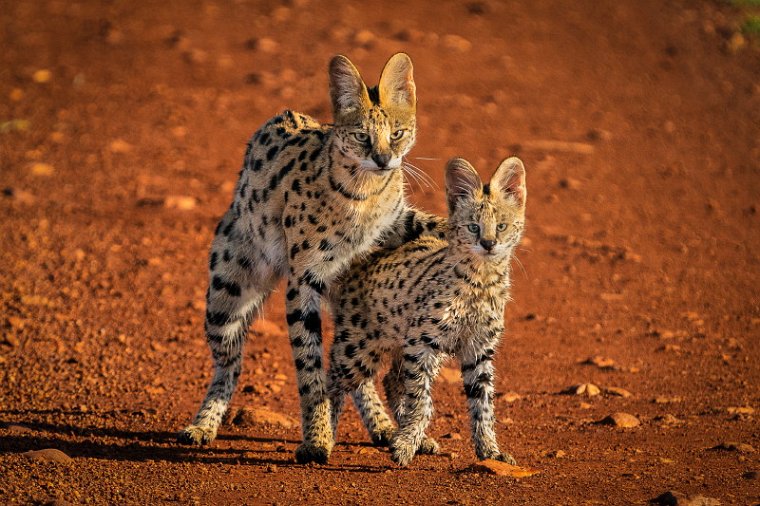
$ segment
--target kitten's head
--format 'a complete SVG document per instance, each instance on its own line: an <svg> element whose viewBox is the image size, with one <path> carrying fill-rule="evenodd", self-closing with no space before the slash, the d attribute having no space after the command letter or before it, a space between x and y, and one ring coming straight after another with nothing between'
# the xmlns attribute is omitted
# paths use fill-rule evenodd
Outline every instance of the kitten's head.
<svg viewBox="0 0 760 506"><path fill-rule="evenodd" d="M477 255L487 261L501 261L509 258L513 250L522 237L525 219L525 207L527 195L524 166L521 160L512 156L501 163L488 184L483 184L478 174L469 162L460 158L451 159L446 168L446 188L449 213L449 243L459 252Z"/></svg>
<svg viewBox="0 0 760 506"><path fill-rule="evenodd" d="M368 171L385 171L400 167L402 158L412 147L416 134L416 98L411 59L405 53L397 53L389 59L382 72L378 86L368 89L356 68L345 56L339 55L332 59L329 66L330 90L333 107L336 138L340 151L357 165Z"/></svg>

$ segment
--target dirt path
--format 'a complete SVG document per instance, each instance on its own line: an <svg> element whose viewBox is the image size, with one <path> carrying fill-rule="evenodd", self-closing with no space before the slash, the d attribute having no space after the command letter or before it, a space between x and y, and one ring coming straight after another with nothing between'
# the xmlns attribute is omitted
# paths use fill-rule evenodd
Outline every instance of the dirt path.
<svg viewBox="0 0 760 506"><path fill-rule="evenodd" d="M315 0L214 2L0 2L0 263L0 503L358 504L642 504L668 490L742 505L760 503L760 426L760 347L759 250L760 52L734 30L746 12L719 1L562 2L375 2L367 6ZM329 120L326 65L333 53L346 53L372 82L389 55L403 49L413 57L419 98L419 141L409 160L425 170L439 186L411 186L413 202L442 214L442 166L451 155L466 156L485 174L505 155L520 154L529 172L528 231L515 271L513 302L507 309L507 335L497 358L499 438L520 463L542 473L518 480L469 471L474 459L460 384L443 379L434 390L437 414L430 431L442 442L444 456L419 457L407 470L394 467L385 451L370 447L353 410L346 415L330 465L299 467L291 458L300 433L298 425L227 424L210 449L177 447L173 434L191 418L210 377L210 361L202 333L207 251L216 221L227 206L248 136L267 118L288 107ZM260 407L298 419L297 397L280 292L267 305L266 320L255 325L234 407ZM617 411L635 415L642 424L631 430L594 423ZM55 447L73 459L67 463L30 460L22 452ZM603 388L598 396L558 395L568 386L589 382Z"/></svg>

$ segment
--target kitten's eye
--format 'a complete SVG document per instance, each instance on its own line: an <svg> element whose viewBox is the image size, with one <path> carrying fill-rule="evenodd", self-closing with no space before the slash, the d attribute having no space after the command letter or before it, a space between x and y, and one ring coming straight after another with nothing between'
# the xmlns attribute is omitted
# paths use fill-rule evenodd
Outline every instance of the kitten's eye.
<svg viewBox="0 0 760 506"><path fill-rule="evenodd" d="M507 228L507 224L505 223L499 223L496 228L497 228L497 231L502 232L506 230Z"/></svg>
<svg viewBox="0 0 760 506"><path fill-rule="evenodd" d="M480 228L478 224L476 224L472 223L474 224L469 224L467 228L471 233L476 234L480 231Z"/></svg>
<svg viewBox="0 0 760 506"><path fill-rule="evenodd" d="M400 139L405 135L406 131L402 129L400 129L395 131L391 134L390 138L395 141Z"/></svg>
<svg viewBox="0 0 760 506"><path fill-rule="evenodd" d="M353 132L353 135L357 141L361 143L365 143L369 141L369 136L367 133L363 132Z"/></svg>

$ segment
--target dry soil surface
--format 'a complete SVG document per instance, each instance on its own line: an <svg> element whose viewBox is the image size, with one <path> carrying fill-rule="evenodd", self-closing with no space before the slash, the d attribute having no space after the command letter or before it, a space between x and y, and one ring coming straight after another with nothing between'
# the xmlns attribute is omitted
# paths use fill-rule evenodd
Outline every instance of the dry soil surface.
<svg viewBox="0 0 760 506"><path fill-rule="evenodd" d="M760 57L756 45L736 32L744 11L719 1L351 2L304 0L275 1L89 2L0 0L0 44L0 503L195 504L644 504L666 492L744 505L760 502L760 367L759 226L760 188ZM210 379L211 362L202 332L207 253L217 219L227 207L249 135L268 118L288 107L330 121L326 68L332 54L346 53L373 83L387 57L402 49L413 57L419 100L419 136L409 160L429 174L434 184L409 187L413 203L443 214L442 168L449 156L464 155L487 175L505 155L518 154L528 167L528 229L514 269L514 299L506 313L507 332L498 354L497 409L499 439L521 464L541 473L518 479L493 475L475 464L461 385L449 369L435 386L436 417L429 430L442 444L443 455L419 457L405 470L393 465L386 450L371 447L354 411L347 412L329 465L296 465L292 455L300 436L297 394L284 321L282 289L273 296L249 337L243 375L231 409L264 408L280 416L269 423L249 415L241 426L228 422L210 448L191 448L175 444L175 432L190 421Z"/></svg>

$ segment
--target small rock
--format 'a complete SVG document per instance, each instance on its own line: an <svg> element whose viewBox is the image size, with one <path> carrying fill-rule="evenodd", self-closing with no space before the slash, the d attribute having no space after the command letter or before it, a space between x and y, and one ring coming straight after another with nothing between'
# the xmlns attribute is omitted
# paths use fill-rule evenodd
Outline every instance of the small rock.
<svg viewBox="0 0 760 506"><path fill-rule="evenodd" d="M664 415L659 415L654 418L654 420L663 426L675 426L680 425L684 423L684 421L678 418L671 414L666 414Z"/></svg>
<svg viewBox="0 0 760 506"><path fill-rule="evenodd" d="M603 425L612 425L621 428L631 428L638 427L641 423L638 418L630 414L622 412L616 412L598 421L597 423Z"/></svg>
<svg viewBox="0 0 760 506"><path fill-rule="evenodd" d="M549 458L562 458L566 457L566 452L562 450L552 450L545 453L545 456Z"/></svg>
<svg viewBox="0 0 760 506"><path fill-rule="evenodd" d="M701 495L691 496L686 496L680 493L673 491L668 491L655 498L650 500L650 504L654 504L664 506L720 506L720 501L712 498L707 498Z"/></svg>
<svg viewBox="0 0 760 506"><path fill-rule="evenodd" d="M112 153L119 154L124 154L130 152L132 149L132 145L122 139L116 139L109 144L109 148Z"/></svg>
<svg viewBox="0 0 760 506"><path fill-rule="evenodd" d="M29 451L21 454L24 456L32 460L41 461L45 461L61 463L69 463L73 461L73 459L61 451L56 449L42 449L44 450Z"/></svg>
<svg viewBox="0 0 760 506"><path fill-rule="evenodd" d="M668 404L684 402L682 397L675 396L671 397L663 396L657 396L653 401L654 403L659 404Z"/></svg>
<svg viewBox="0 0 760 506"><path fill-rule="evenodd" d="M600 394L600 389L596 385L589 383L581 383L583 384L574 385L566 388L560 393L567 395L574 395L592 397Z"/></svg>
<svg viewBox="0 0 760 506"><path fill-rule="evenodd" d="M564 189L579 190L582 186L581 182L577 179L569 177L565 178L559 179L559 186Z"/></svg>
<svg viewBox="0 0 760 506"><path fill-rule="evenodd" d="M33 175L40 176L50 176L54 173L54 169L52 165L45 163L39 162L35 162L30 167L30 171Z"/></svg>
<svg viewBox="0 0 760 506"><path fill-rule="evenodd" d="M536 469L520 467L503 462L491 459L486 459L470 466L469 470L474 472L517 478L522 478L532 476L539 473L540 471Z"/></svg>
<svg viewBox="0 0 760 506"><path fill-rule="evenodd" d="M444 47L451 50L461 52L466 52L470 50L472 46L471 42L463 37L455 34L447 34L442 39Z"/></svg>
<svg viewBox="0 0 760 506"><path fill-rule="evenodd" d="M278 469L277 465L273 464L267 464L265 470L265 472L270 473L275 473L279 470Z"/></svg>
<svg viewBox="0 0 760 506"><path fill-rule="evenodd" d="M20 342L17 336L11 333L4 333L3 336L1 343L14 348L19 346Z"/></svg>
<svg viewBox="0 0 760 506"><path fill-rule="evenodd" d="M756 471L748 471L742 474L742 478L749 480L756 480L760 474Z"/></svg>
<svg viewBox="0 0 760 506"><path fill-rule="evenodd" d="M24 96L24 93L22 89L18 88L13 88L9 94L9 99L12 101L17 102L22 100Z"/></svg>
<svg viewBox="0 0 760 506"><path fill-rule="evenodd" d="M368 48L372 45L376 38L376 36L369 30L364 29L357 32L354 37L354 43L358 45L363 47Z"/></svg>
<svg viewBox="0 0 760 506"><path fill-rule="evenodd" d="M626 398L632 397L632 393L625 389L617 387L607 387L603 389L605 393L612 396L616 396Z"/></svg>
<svg viewBox="0 0 760 506"><path fill-rule="evenodd" d="M754 408L747 406L741 407L728 407L727 410L728 413L734 415L751 415L755 413Z"/></svg>
<svg viewBox="0 0 760 506"><path fill-rule="evenodd" d="M513 403L523 398L522 397L521 395L515 392L508 392L501 396L501 397L505 402L509 403Z"/></svg>
<svg viewBox="0 0 760 506"><path fill-rule="evenodd" d="M608 141L612 139L612 135L609 131L601 129L592 129L587 132L586 136L589 140L594 141Z"/></svg>
<svg viewBox="0 0 760 506"><path fill-rule="evenodd" d="M283 329L280 325L268 319L261 318L256 320L255 320L252 327L252 331L258 334L263 335L275 337L281 337L287 335L287 331Z"/></svg>
<svg viewBox="0 0 760 506"><path fill-rule="evenodd" d="M710 448L710 450L721 451L728 451L742 453L742 454L755 453L754 447L750 445L745 443L729 442L724 442L714 447Z"/></svg>
<svg viewBox="0 0 760 506"><path fill-rule="evenodd" d="M454 440L458 441L463 439L462 438L461 434L455 432L453 433L448 433L440 437L443 439L447 439Z"/></svg>
<svg viewBox="0 0 760 506"><path fill-rule="evenodd" d="M363 446L356 450L355 453L361 455L375 454L380 453L378 449L373 447Z"/></svg>
<svg viewBox="0 0 760 506"><path fill-rule="evenodd" d="M460 370L456 369L447 367L442 367L440 370L439 375L442 379L448 383L458 383L462 381Z"/></svg>
<svg viewBox="0 0 760 506"><path fill-rule="evenodd" d="M580 363L586 365L593 365L601 369L605 369L609 370L617 368L613 359L597 355L588 358Z"/></svg>
<svg viewBox="0 0 760 506"><path fill-rule="evenodd" d="M744 48L747 44L746 38L739 32L735 32L726 43L726 48L731 54L735 54Z"/></svg>
<svg viewBox="0 0 760 506"><path fill-rule="evenodd" d="M45 83L49 82L52 78L52 74L50 70L46 69L41 69L34 72L32 76L33 81L37 83Z"/></svg>
<svg viewBox="0 0 760 506"><path fill-rule="evenodd" d="M10 197L14 201L26 205L30 205L34 203L36 199L33 194L27 191L13 188L7 187L2 190L2 194L6 197Z"/></svg>
<svg viewBox="0 0 760 506"><path fill-rule="evenodd" d="M164 205L166 208L182 210L190 210L195 208L197 202L195 198L190 196L175 195L171 195L164 198Z"/></svg>
<svg viewBox="0 0 760 506"><path fill-rule="evenodd" d="M298 423L291 418L285 415L271 411L265 408L256 408L244 407L239 409L231 423L241 427L250 427L258 424L273 425L289 428L294 426Z"/></svg>

